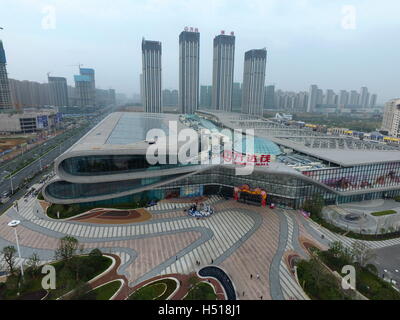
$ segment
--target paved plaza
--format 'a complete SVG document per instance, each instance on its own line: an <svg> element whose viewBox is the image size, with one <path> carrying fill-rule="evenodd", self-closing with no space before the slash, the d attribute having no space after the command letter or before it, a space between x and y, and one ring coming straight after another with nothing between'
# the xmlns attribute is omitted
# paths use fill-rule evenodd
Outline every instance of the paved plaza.
<svg viewBox="0 0 400 320"><path fill-rule="evenodd" d="M34 252L38 253L43 262L51 261L60 238L69 235L77 238L87 251L99 247L103 252L117 255L121 261L117 273L126 278L131 288L154 277L175 274L189 274L211 264L221 267L233 281L238 299L253 299L298 300L307 298L288 267L285 257L290 253L306 258L308 254L301 242L305 238L308 242L324 248L328 247L331 241L341 241L347 246L351 246L354 240L332 233L310 220L306 219L295 210L273 209L251 206L214 196L204 201L216 211L210 218L198 219L187 216L183 210L191 204L163 201L156 206L148 209L149 219L145 221L121 220L121 224L109 223L95 223L95 220L76 219L68 221L55 221L46 217L38 200L30 198L26 201L20 199L18 211L11 207L0 219L0 248L9 245L15 245L15 233L7 224L14 219L22 220L18 230L23 260L27 258ZM400 245L400 239L393 240L368 242L369 247L376 249Z"/></svg>

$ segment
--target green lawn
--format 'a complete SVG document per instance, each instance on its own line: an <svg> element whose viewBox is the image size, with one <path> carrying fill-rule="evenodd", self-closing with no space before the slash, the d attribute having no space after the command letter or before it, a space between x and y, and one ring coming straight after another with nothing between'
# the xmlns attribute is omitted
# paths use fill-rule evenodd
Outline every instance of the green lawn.
<svg viewBox="0 0 400 320"><path fill-rule="evenodd" d="M50 292L46 299L47 300L53 300L76 288L77 285L87 282L108 269L112 262L110 258L103 256L99 256L95 257L91 256L75 256L68 266L63 260L52 264L56 270L56 290ZM18 291L18 276L12 276L8 277L6 284L1 291L0 299L9 300L38 300L44 297L45 293L41 286L42 276L41 274L35 276L30 273L29 268L25 273L25 279ZM76 271L78 269L78 276L77 278ZM20 296L16 295L20 291Z"/></svg>
<svg viewBox="0 0 400 320"><path fill-rule="evenodd" d="M69 205L52 204L47 210L47 215L53 219L57 219L57 212L61 213L60 214L60 219L68 219L94 209L101 208L119 209L124 210L124 209L129 210L140 208L143 208L147 203L132 203L118 204L108 205L86 206L80 206L75 204Z"/></svg>
<svg viewBox="0 0 400 320"><path fill-rule="evenodd" d="M121 282L119 281L114 281L107 284L90 291L79 298L79 300L110 300L111 297L119 290L121 286Z"/></svg>
<svg viewBox="0 0 400 320"><path fill-rule="evenodd" d="M162 279L158 281L145 286L141 288L132 294L129 298L129 300L165 300L174 292L177 287L176 281L171 279Z"/></svg>
<svg viewBox="0 0 400 320"><path fill-rule="evenodd" d="M396 214L397 212L393 210L384 210L386 211L372 212L371 215L376 216L383 216L387 215Z"/></svg>
<svg viewBox="0 0 400 320"><path fill-rule="evenodd" d="M197 284L196 284L188 293L184 300L217 300L217 296L214 291L213 287L209 284L207 283L201 282Z"/></svg>
<svg viewBox="0 0 400 320"><path fill-rule="evenodd" d="M345 235L347 237L355 239L371 241L380 241L385 240L396 239L400 237L400 232L395 232L384 234L380 234L376 235L372 234L364 234L356 233L352 231L348 231L334 225L318 217L311 215L311 219L322 226L323 227L333 232L341 235Z"/></svg>
<svg viewBox="0 0 400 320"><path fill-rule="evenodd" d="M165 284L161 283L156 283L141 288L134 293L129 297L129 300L155 300L161 296L165 291L167 287Z"/></svg>
<svg viewBox="0 0 400 320"><path fill-rule="evenodd" d="M335 277L330 273L326 270L315 260L309 261L305 260L301 260L297 265L297 272L299 281L303 289L308 296L313 300L349 300L351 299L340 287Z"/></svg>
<svg viewBox="0 0 400 320"><path fill-rule="evenodd" d="M46 299L50 300L55 299L65 294L96 277L108 269L112 263L112 259L104 256L78 256L71 259L75 259L68 266L63 260L54 264L57 276L56 281L57 290L50 291L49 295ZM76 275L78 269L78 279ZM79 264L79 268L75 266Z"/></svg>

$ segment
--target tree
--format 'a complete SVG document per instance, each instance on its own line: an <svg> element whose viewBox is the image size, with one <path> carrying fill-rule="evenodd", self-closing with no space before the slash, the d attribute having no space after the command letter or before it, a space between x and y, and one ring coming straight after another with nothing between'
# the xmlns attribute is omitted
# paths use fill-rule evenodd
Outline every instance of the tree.
<svg viewBox="0 0 400 320"><path fill-rule="evenodd" d="M322 279L326 279L326 271L322 265L317 258L313 257L309 260L309 261L311 269L314 273L313 275L315 282L315 283L318 288L321 284Z"/></svg>
<svg viewBox="0 0 400 320"><path fill-rule="evenodd" d="M361 267L365 267L368 262L376 257L376 256L372 249L369 248L364 242L360 241L355 241L352 246L351 252L352 254L353 261L357 262Z"/></svg>
<svg viewBox="0 0 400 320"><path fill-rule="evenodd" d="M304 203L303 206L303 210L304 210L311 213L312 217L320 217L322 210L325 205L325 201L321 194L314 194L311 199L307 199Z"/></svg>
<svg viewBox="0 0 400 320"><path fill-rule="evenodd" d="M93 249L89 254L89 256L96 257L101 257L103 255L101 250L97 248L95 249Z"/></svg>
<svg viewBox="0 0 400 320"><path fill-rule="evenodd" d="M76 238L69 236L60 239L58 250L57 248L55 252L55 257L57 260L68 261L75 255L77 250L78 250L79 244L78 240Z"/></svg>
<svg viewBox="0 0 400 320"><path fill-rule="evenodd" d="M15 247L13 246L7 246L6 248L5 246L1 252L4 258L4 260L6 264L7 270L10 274L14 274L16 265L15 259L16 261L16 255L17 251Z"/></svg>
<svg viewBox="0 0 400 320"><path fill-rule="evenodd" d="M26 264L28 264L27 265L33 276L33 278L36 278L36 276L38 273L40 261L40 259L37 253L35 251L29 258Z"/></svg>
<svg viewBox="0 0 400 320"><path fill-rule="evenodd" d="M341 258L350 261L352 257L352 254L348 248L344 246L342 242L340 241L335 241L330 244L330 247L328 251L336 258Z"/></svg>

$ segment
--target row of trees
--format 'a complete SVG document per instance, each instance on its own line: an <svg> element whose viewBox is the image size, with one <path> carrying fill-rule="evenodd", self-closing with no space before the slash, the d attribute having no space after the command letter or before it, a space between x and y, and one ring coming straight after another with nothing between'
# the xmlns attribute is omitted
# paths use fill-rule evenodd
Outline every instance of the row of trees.
<svg viewBox="0 0 400 320"><path fill-rule="evenodd" d="M51 298L57 298L63 295L67 292L73 291L73 294L69 295L68 299L74 299L79 297L84 293L91 291L87 283L98 271L107 267L110 262L108 258L104 257L99 249L95 249L90 252L88 256L83 256L84 249L75 237L67 236L59 240L58 248L55 251L54 258L56 262L52 263L56 271L56 289L50 292ZM4 258L5 263L2 269L8 273L7 280L3 288L6 292L7 297L11 298L17 295L33 291L44 291L41 287L41 262L37 253L33 253L25 263L23 267L24 271L24 279L16 262L17 252L16 247L10 246L6 246L0 252Z"/></svg>

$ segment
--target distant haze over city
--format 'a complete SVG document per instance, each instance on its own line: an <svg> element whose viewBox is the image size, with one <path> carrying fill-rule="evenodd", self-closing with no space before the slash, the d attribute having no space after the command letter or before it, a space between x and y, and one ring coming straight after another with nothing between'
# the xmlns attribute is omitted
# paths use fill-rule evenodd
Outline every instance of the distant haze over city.
<svg viewBox="0 0 400 320"><path fill-rule="evenodd" d="M200 33L200 85L212 85L213 38L224 30L228 33L235 31L236 45L234 82L242 82L245 50L267 48L267 61L266 84L274 84L285 91L308 91L312 83L324 89L345 90L359 90L363 85L378 95L378 104L399 96L398 75L399 71L398 56L400 45L398 41L400 1L394 0L376 1L372 0L332 1L300 0L283 1L279 0L221 0L217 1L163 0L136 1L120 0L88 0L84 1L70 0L47 1L33 0L2 0L2 9L0 13L0 37L3 41L7 57L9 77L13 79L47 82L47 73L68 78L68 85L74 85L73 77L78 71L77 63L96 70L96 86L105 89L112 88L129 96L140 93L140 75L142 71L141 44L143 38L162 42L162 85L164 89L178 89L179 34L186 26L198 28Z"/></svg>

